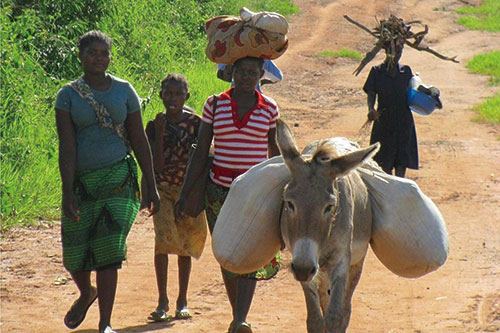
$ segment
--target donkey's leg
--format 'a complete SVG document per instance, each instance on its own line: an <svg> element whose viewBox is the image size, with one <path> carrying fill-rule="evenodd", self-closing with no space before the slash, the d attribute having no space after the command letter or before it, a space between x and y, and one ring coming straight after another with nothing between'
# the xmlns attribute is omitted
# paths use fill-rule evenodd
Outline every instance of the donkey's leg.
<svg viewBox="0 0 500 333"><path fill-rule="evenodd" d="M324 315L329 304L330 300L330 290L331 286L330 281L328 274L328 272L321 269L320 269L314 280L317 286L318 290L320 305L323 315Z"/></svg>
<svg viewBox="0 0 500 333"><path fill-rule="evenodd" d="M321 333L325 332L325 328L323 316L321 312L320 301L318 293L318 287L316 283L312 281L308 282L301 282L301 286L303 290L305 298L307 311L307 331L310 333Z"/></svg>
<svg viewBox="0 0 500 333"><path fill-rule="evenodd" d="M327 329L327 332L332 333L345 332L347 327L346 322L349 322L344 320L345 308L346 303L345 300L347 292L349 273L349 269L350 255L344 255L339 263L335 266L332 269L329 273L331 283L330 302L325 315L325 325Z"/></svg>
<svg viewBox="0 0 500 333"><path fill-rule="evenodd" d="M353 294L356 287L360 279L364 262L364 257L360 262L350 267L349 280L345 300L344 314L343 318L344 322L343 321L343 326L346 330L348 326L350 320L351 312L351 303Z"/></svg>

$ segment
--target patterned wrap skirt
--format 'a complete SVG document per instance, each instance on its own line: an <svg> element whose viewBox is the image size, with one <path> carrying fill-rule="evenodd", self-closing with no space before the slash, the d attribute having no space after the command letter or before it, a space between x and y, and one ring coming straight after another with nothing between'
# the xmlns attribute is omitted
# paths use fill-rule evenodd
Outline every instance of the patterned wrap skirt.
<svg viewBox="0 0 500 333"><path fill-rule="evenodd" d="M176 220L174 214L174 204L180 195L181 186L165 185L157 185L161 201L160 209L153 217L155 236L155 255L160 254L175 254L181 256L189 256L198 259L202 254L207 236L207 224L204 211L199 216L194 218L187 216L183 219L179 221Z"/></svg>
<svg viewBox="0 0 500 333"><path fill-rule="evenodd" d="M218 215L227 196L229 191L229 188L215 184L211 179L208 180L206 191L206 204L207 202L206 214L210 232L211 233L213 232ZM280 253L278 252L274 258L270 262L260 269L254 272L245 274L238 274L228 271L222 268L222 273L231 278L242 278L258 280L266 280L275 276L278 272L280 268Z"/></svg>
<svg viewBox="0 0 500 333"><path fill-rule="evenodd" d="M74 190L78 204L80 221L73 221L62 214L61 225L63 256L63 265L70 272L88 271L104 269L110 267L119 268L126 257L126 239L138 212L140 206L137 167L136 163L132 156L128 155L122 160L110 166L95 170L88 170L76 173Z"/></svg>

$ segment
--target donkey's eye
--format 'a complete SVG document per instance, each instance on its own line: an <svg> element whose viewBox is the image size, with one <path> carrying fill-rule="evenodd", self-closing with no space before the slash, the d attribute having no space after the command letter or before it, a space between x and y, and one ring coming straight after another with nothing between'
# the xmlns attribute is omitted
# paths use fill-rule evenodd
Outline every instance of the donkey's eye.
<svg viewBox="0 0 500 333"><path fill-rule="evenodd" d="M295 207L293 203L290 201L285 201L285 209L290 212L293 213L295 211Z"/></svg>
<svg viewBox="0 0 500 333"><path fill-rule="evenodd" d="M331 215L334 211L334 207L335 209L334 205L327 205L324 211L324 215Z"/></svg>

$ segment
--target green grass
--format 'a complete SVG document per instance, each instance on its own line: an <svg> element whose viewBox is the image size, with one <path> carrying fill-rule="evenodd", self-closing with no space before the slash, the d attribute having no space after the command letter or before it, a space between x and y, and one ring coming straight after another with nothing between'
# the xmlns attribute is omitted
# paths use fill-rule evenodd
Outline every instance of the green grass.
<svg viewBox="0 0 500 333"><path fill-rule="evenodd" d="M500 125L500 93L499 93L493 97L489 98L481 104L475 107L475 110L479 113L475 120L482 121L494 124Z"/></svg>
<svg viewBox="0 0 500 333"><path fill-rule="evenodd" d="M464 7L457 10L457 13L465 15L458 19L459 24L463 25L469 29L474 30L481 30L497 32L500 31L500 0L486 0L478 7Z"/></svg>
<svg viewBox="0 0 500 333"><path fill-rule="evenodd" d="M15 225L30 224L39 220L56 220L60 215L61 182L58 167L58 140L55 125L54 105L55 97L61 86L81 75L75 42L80 34L93 29L102 30L113 39L112 61L109 72L132 83L141 97L146 98L157 88L143 114L144 123L154 118L163 108L157 89L162 78L170 72L184 73L190 84L191 97L187 104L200 112L205 99L212 94L227 89L229 84L216 78L216 65L208 61L204 53L206 44L205 23L210 17L226 14L237 15L240 8L244 6L253 11L275 11L287 16L299 11L290 0L231 0L141 0L131 1L109 0L5 0L0 3L0 36L1 40L0 67L0 231Z"/></svg>
<svg viewBox="0 0 500 333"><path fill-rule="evenodd" d="M356 51L345 48L343 48L339 51L335 52L327 50L319 53L318 56L323 57L346 58L349 58L357 60L361 60L363 57L361 54Z"/></svg>
<svg viewBox="0 0 500 333"><path fill-rule="evenodd" d="M487 54L482 54L474 56L475 57L466 64L470 71L476 73L490 76L490 84L496 86L500 85L500 51L494 51ZM500 93L499 93L493 97L487 99L481 104L474 109L480 113L476 119L478 120L496 124L500 124Z"/></svg>
<svg viewBox="0 0 500 333"><path fill-rule="evenodd" d="M476 30L497 32L500 31L500 0L486 0L478 7L463 7L456 12L463 15L457 22L472 30ZM472 60L467 63L467 67L472 72L490 76L490 85L500 86L500 49L486 54L475 55ZM481 104L474 108L479 113L475 120L490 122L488 123L500 124L500 93L487 99Z"/></svg>
<svg viewBox="0 0 500 333"><path fill-rule="evenodd" d="M467 68L475 73L482 74L490 76L490 85L500 85L500 50L497 51L493 51L487 54L482 54L474 56L472 60L467 63Z"/></svg>

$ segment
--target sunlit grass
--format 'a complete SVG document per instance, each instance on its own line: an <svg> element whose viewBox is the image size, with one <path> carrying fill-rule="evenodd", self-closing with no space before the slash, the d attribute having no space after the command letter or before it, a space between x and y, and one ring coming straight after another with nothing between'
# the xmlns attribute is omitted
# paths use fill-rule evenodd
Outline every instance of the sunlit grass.
<svg viewBox="0 0 500 333"><path fill-rule="evenodd" d="M489 98L475 108L479 113L475 120L483 121L495 124L500 125L500 93L499 93L493 97Z"/></svg>
<svg viewBox="0 0 500 333"><path fill-rule="evenodd" d="M472 60L467 63L467 67L474 73L489 75L490 77L490 85L500 85L500 50L474 56Z"/></svg>
<svg viewBox="0 0 500 333"><path fill-rule="evenodd" d="M463 25L472 30L500 31L500 0L486 0L478 7L471 7L469 6L461 8L457 11L457 13L465 15L458 19L459 24Z"/></svg>
<svg viewBox="0 0 500 333"><path fill-rule="evenodd" d="M299 11L290 0L237 0L233 1L219 0L141 0L131 1L109 0L92 0L92 6L88 6L89 0L39 0L24 2L24 6L13 6L14 1L2 1L0 15L0 34L2 49L0 53L1 82L0 87L0 213L1 231L13 225L28 224L42 219L46 220L57 219L60 214L61 183L58 167L58 141L55 126L54 106L55 98L60 87L81 74L75 42L78 36L92 29L102 30L113 39L112 61L108 72L132 83L142 99L154 93L143 114L144 123L150 120L159 112L163 112L163 106L158 96L158 89L161 79L170 72L183 73L190 83L191 98L186 102L200 113L207 96L227 89L229 84L216 78L216 66L207 60L204 51L206 45L205 22L211 17L224 14L237 15L243 5L253 11L275 11L287 16Z"/></svg>
<svg viewBox="0 0 500 333"><path fill-rule="evenodd" d="M357 60L361 60L363 57L361 54L356 51L345 48L343 48L339 51L335 52L327 50L322 52L318 53L318 56L323 57L344 58L349 58Z"/></svg>

